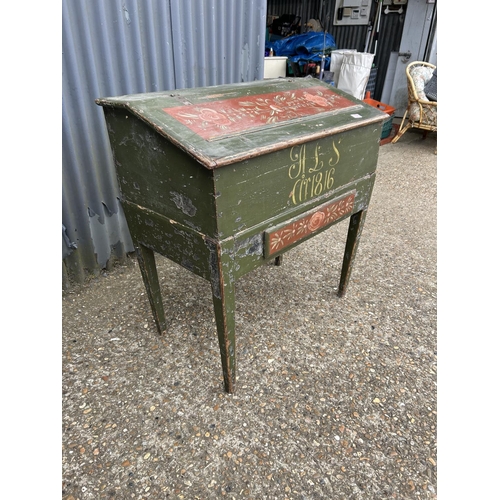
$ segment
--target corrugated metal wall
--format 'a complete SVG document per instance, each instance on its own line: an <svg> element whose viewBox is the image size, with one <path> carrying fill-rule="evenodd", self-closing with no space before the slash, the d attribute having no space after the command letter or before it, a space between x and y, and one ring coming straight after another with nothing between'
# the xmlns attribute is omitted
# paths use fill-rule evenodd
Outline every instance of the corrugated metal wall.
<svg viewBox="0 0 500 500"><path fill-rule="evenodd" d="M100 97L249 81L262 78L267 0L62 0L62 88L63 92L62 115L62 163L63 285L68 286L72 281L81 282L134 250L118 199L118 189L102 110L93 100Z"/></svg>
<svg viewBox="0 0 500 500"><path fill-rule="evenodd" d="M322 0L311 0L307 1L299 0L268 0L267 12L268 16L280 16L286 14L293 14L300 17L301 26L303 31L305 25L309 19L322 19Z"/></svg>

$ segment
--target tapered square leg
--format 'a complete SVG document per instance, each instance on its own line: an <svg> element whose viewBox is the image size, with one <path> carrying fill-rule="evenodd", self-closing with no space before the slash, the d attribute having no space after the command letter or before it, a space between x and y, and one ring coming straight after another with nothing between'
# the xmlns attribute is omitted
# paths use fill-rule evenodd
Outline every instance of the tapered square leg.
<svg viewBox="0 0 500 500"><path fill-rule="evenodd" d="M236 370L235 319L235 287L234 280L232 276L232 261L227 255L222 252L220 245L214 244L212 249L211 264L211 281L214 309L217 328L225 391L232 394L235 390Z"/></svg>
<svg viewBox="0 0 500 500"><path fill-rule="evenodd" d="M356 213L351 216L349 226L344 255L340 281L338 291L338 296L342 297L345 295L350 278L352 267L359 243L364 223L366 216L367 210L363 210Z"/></svg>
<svg viewBox="0 0 500 500"><path fill-rule="evenodd" d="M136 243L135 247L140 268L156 326L160 335L166 334L166 323L157 271L154 254L152 250L139 243Z"/></svg>

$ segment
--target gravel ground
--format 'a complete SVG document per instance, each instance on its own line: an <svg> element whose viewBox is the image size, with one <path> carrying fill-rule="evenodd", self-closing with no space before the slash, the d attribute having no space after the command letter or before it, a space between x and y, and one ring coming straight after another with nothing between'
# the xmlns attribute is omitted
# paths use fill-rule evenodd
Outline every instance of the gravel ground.
<svg viewBox="0 0 500 500"><path fill-rule="evenodd" d="M64 292L62 302L62 498L68 500L107 499L241 499L436 499L437 344L436 307L436 134L422 140L421 133L408 131L397 144L381 146L375 188L346 297L336 297L347 225L346 220L285 254L282 266L262 266L236 283L238 377L235 395L224 394L210 286L203 280L158 255L157 264L170 325L167 337L157 336L135 257L87 285Z"/></svg>

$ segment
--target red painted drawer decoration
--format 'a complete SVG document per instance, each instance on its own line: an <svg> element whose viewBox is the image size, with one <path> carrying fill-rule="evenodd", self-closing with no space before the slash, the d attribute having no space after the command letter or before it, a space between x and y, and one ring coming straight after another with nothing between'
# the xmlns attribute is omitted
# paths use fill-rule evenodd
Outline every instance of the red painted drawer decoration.
<svg viewBox="0 0 500 500"><path fill-rule="evenodd" d="M351 213L354 206L355 195L355 191L343 197L334 201L330 201L316 208L300 218L294 221L286 223L279 227L275 227L265 232L265 253L266 257L278 254L291 245L301 240L324 227Z"/></svg>

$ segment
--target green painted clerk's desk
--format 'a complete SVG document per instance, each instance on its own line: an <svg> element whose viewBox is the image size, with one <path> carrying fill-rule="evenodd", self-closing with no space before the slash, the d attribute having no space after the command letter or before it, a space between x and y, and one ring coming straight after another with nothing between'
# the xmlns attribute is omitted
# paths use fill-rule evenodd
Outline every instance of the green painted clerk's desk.
<svg viewBox="0 0 500 500"><path fill-rule="evenodd" d="M155 251L205 279L211 284L220 349L225 391L235 391L236 360L235 331L235 284L238 278L270 260L279 263L283 253L349 216L350 220L338 294L344 295L374 184L382 125L388 115L316 79L278 79L236 84L97 99L97 104L103 106L121 194L121 199L158 331L163 334L167 328L155 263Z"/></svg>

